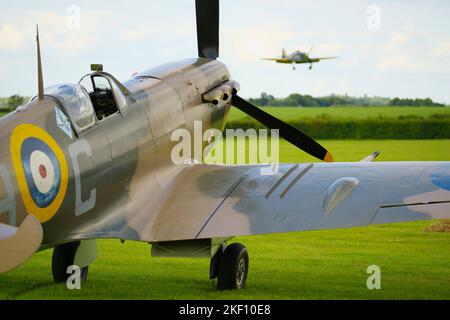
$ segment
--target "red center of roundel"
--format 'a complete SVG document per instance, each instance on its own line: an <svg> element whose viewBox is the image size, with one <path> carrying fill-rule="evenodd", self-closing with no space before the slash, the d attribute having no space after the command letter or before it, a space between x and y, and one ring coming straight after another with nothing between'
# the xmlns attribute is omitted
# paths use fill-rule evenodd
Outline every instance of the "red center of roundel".
<svg viewBox="0 0 450 320"><path fill-rule="evenodd" d="M40 166L39 164L39 172L41 177L45 179L47 176L47 170L45 166L41 164Z"/></svg>

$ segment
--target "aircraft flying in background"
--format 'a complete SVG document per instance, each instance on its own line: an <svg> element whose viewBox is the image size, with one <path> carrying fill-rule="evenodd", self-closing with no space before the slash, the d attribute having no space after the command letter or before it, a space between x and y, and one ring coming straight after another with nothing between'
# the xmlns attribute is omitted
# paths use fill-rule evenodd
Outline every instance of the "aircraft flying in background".
<svg viewBox="0 0 450 320"><path fill-rule="evenodd" d="M363 226L374 224L450 217L450 162L372 162L375 154L355 163L332 163L333 157L324 147L297 129L274 117L239 96L240 83L232 79L225 64L217 60L219 52L219 0L196 0L198 57L168 63L133 75L129 80L122 82L103 70L102 65L91 65L91 71L76 84L59 84L44 88L39 40L37 36L38 78L38 95L0 120L0 273L14 269L29 259L38 250L53 249L52 272L55 282L64 282L69 278L68 267L75 265L81 268L82 280L86 279L89 266L97 257L97 239L109 238L151 243L151 256L176 257L204 257L210 259L209 279L217 279L218 289L239 289L245 286L249 265L249 256L244 244L226 242L235 236ZM270 175L262 174L262 165L216 165L193 162L190 153L183 153L183 164L173 163L172 155L174 143L172 136L176 129L184 129L196 136L196 122L201 122L204 130L214 128L223 131L231 106L239 109L271 129L279 129L279 136L305 152L328 163L302 163L280 164L279 170ZM201 142L202 150L210 143L209 139Z"/></svg>
<svg viewBox="0 0 450 320"><path fill-rule="evenodd" d="M295 64L310 64L309 68L311 71L313 63L316 63L326 59L335 59L339 57L318 57L313 58L309 56L313 48L312 46L308 53L303 52L298 50L291 52L293 53L287 54L286 49L282 49L282 53L281 58L263 58L263 60L267 60L274 61L278 63L287 64L291 64L294 71L295 69Z"/></svg>

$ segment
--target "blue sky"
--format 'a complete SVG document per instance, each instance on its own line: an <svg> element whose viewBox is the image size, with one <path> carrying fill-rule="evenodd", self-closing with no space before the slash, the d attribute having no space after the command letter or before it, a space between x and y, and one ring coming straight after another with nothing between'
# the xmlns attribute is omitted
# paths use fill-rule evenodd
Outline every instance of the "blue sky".
<svg viewBox="0 0 450 320"><path fill-rule="evenodd" d="M319 96L334 93L339 94L420 98L430 97L437 101L450 104L450 34L450 1L354 0L221 0L221 27L220 60L227 64L233 78L241 82L241 94L245 97L258 96L263 91L282 97L294 92ZM36 23L40 24L45 84L49 85L64 82L74 83L89 71L89 63L103 63L106 71L113 73L121 80L126 80L131 74L163 63L196 55L194 0L139 1L73 0L68 1L28 0L20 1L0 0L0 96L8 96L19 92L24 95L33 95L36 91L36 73L34 27ZM317 63L310 72L306 66L298 66L295 73L289 65L278 65L260 58L280 55L283 46L289 51L297 49L307 51L313 45L312 56L338 55L339 59Z"/></svg>

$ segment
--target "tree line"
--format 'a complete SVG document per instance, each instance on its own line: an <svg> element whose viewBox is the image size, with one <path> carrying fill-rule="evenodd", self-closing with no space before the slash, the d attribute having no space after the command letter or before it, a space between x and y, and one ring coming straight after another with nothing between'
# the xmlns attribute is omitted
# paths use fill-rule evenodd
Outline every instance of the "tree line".
<svg viewBox="0 0 450 320"><path fill-rule="evenodd" d="M296 93L291 94L287 97L283 98L277 98L272 95L262 92L260 98L250 98L249 101L254 104L260 106L281 106L318 107L343 106L410 106L433 107L444 107L444 104L434 102L431 98L421 99L412 99L376 97L370 97L366 96L362 97L353 97L345 95L332 95L321 97L314 97L310 95L304 95ZM8 98L0 98L0 110L7 111L12 111L27 101L28 97L17 95L13 95Z"/></svg>
<svg viewBox="0 0 450 320"><path fill-rule="evenodd" d="M260 106L288 106L311 107L349 106L403 106L444 107L444 104L434 102L430 98L422 99L411 99L376 97L370 97L366 96L362 97L353 97L346 95L332 95L321 97L314 97L310 95L304 95L296 93L291 94L287 97L283 98L277 98L272 95L262 92L260 98L250 98L249 101L254 104Z"/></svg>
<svg viewBox="0 0 450 320"><path fill-rule="evenodd" d="M19 106L25 104L28 99L28 97L26 97L18 95L13 95L8 98L0 98L0 111L7 111L5 112L13 111Z"/></svg>

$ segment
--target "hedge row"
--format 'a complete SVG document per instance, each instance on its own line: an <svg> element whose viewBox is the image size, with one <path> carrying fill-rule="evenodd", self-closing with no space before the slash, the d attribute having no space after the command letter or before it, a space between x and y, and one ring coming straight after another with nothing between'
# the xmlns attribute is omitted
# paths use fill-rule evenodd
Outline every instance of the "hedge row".
<svg viewBox="0 0 450 320"><path fill-rule="evenodd" d="M450 139L450 121L447 119L424 119L422 120L414 119L398 121L399 120L382 119L340 120L309 119L305 120L293 120L288 123L306 133L316 139L335 139L339 140L344 139L434 139ZM245 130L251 128L260 129L265 128L262 124L250 119L232 121L227 123L227 128L234 129L240 128Z"/></svg>

